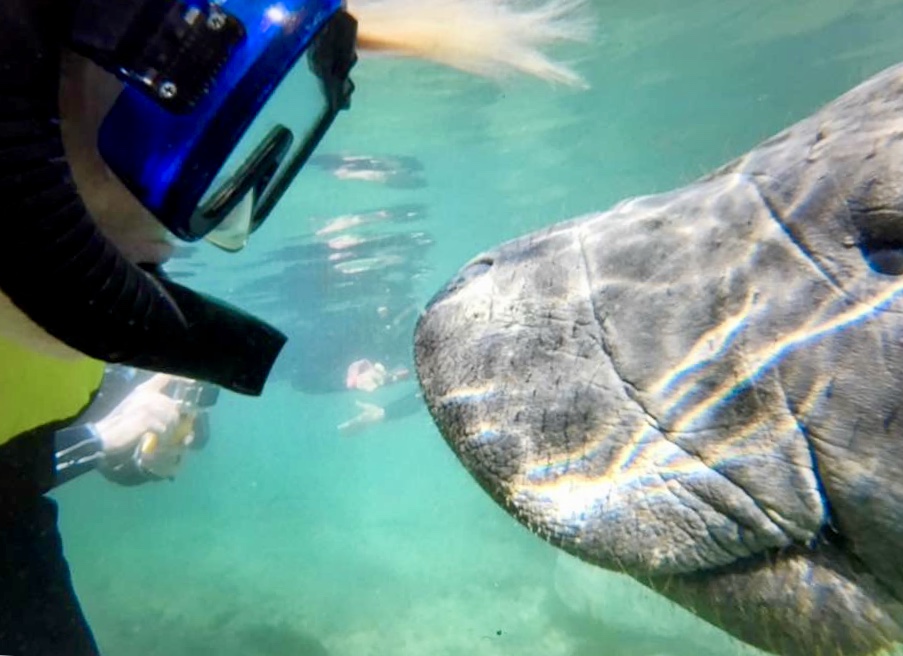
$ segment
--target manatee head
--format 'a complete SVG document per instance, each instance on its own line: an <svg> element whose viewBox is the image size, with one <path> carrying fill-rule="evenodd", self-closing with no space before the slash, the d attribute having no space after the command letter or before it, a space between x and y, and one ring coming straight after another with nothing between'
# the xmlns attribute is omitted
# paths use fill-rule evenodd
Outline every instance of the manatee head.
<svg viewBox="0 0 903 656"><path fill-rule="evenodd" d="M903 636L903 330L903 66L884 72L741 158L682 190L625 201L606 213L587 216L514 240L475 258L435 297L418 324L415 348L420 381L433 418L463 464L494 499L535 533L589 563L627 573L751 644L787 656L874 654Z"/></svg>

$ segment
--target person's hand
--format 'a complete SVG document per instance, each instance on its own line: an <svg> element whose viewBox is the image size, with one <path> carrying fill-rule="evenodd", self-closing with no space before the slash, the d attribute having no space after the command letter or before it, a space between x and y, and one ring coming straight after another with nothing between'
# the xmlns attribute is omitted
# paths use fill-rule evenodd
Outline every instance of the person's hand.
<svg viewBox="0 0 903 656"><path fill-rule="evenodd" d="M105 453L116 453L135 447L139 440L147 433L153 433L161 437L168 436L180 422L180 403L162 392L166 385L179 378L166 374L156 374L147 381L138 386L117 406L105 417L95 423L95 428L101 439Z"/></svg>
<svg viewBox="0 0 903 656"><path fill-rule="evenodd" d="M342 423L337 426L338 430L345 432L353 432L362 428L366 425L376 423L382 421L385 416L385 412L384 408L374 404L356 401L356 404L362 411L355 417Z"/></svg>

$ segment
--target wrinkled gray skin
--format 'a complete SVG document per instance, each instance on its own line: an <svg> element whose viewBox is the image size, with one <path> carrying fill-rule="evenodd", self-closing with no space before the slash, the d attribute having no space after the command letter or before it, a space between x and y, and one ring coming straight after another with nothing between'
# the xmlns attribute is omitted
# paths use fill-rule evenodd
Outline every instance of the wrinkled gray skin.
<svg viewBox="0 0 903 656"><path fill-rule="evenodd" d="M903 638L903 313L903 173L903 65L886 71L702 181L671 193L625 201L606 213L583 217L513 241L476 258L436 297L419 323L416 341L417 370L431 413L460 460L493 498L533 531L586 561L628 573L743 640L785 656L872 654Z"/></svg>

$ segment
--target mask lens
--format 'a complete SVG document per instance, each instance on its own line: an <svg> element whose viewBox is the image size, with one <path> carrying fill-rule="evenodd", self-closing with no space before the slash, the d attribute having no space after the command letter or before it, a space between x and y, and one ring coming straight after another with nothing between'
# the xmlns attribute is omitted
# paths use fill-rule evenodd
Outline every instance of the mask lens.
<svg viewBox="0 0 903 656"><path fill-rule="evenodd" d="M338 112L348 107L354 86L348 76L356 60L356 21L344 11L338 11L314 39L306 55L297 62L258 114L204 196L193 219L198 234L207 234L207 240L227 250L238 250L244 246L250 234L263 223L325 135ZM210 233L210 224L218 226Z"/></svg>
<svg viewBox="0 0 903 656"><path fill-rule="evenodd" d="M235 252L240 250L246 246L251 232L251 227L254 205L254 195L252 190L240 198L238 202L228 213L223 221L205 237L207 241L226 251Z"/></svg>
<svg viewBox="0 0 903 656"><path fill-rule="evenodd" d="M312 72L305 57L298 61L260 111L228 158L202 199L195 218L202 224L219 223L207 236L208 241L228 250L238 250L244 246L250 233L256 228L259 222L254 220L255 210L273 183L284 176L291 164L304 149L311 133L315 131L328 107L319 78Z"/></svg>

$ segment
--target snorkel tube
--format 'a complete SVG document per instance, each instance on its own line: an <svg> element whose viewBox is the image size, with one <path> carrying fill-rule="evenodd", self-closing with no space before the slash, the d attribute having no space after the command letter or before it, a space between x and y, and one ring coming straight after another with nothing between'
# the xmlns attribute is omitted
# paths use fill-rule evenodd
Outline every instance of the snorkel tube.
<svg viewBox="0 0 903 656"><path fill-rule="evenodd" d="M66 25L71 23L56 0L3 0L0 7L0 195L3 200L4 233L0 243L0 287L16 306L57 339L94 358L205 380L244 394L260 394L273 362L287 338L274 328L236 308L173 283L155 271L145 271L129 261L99 231L78 194L66 159L60 131L58 102L61 49L67 40Z"/></svg>

